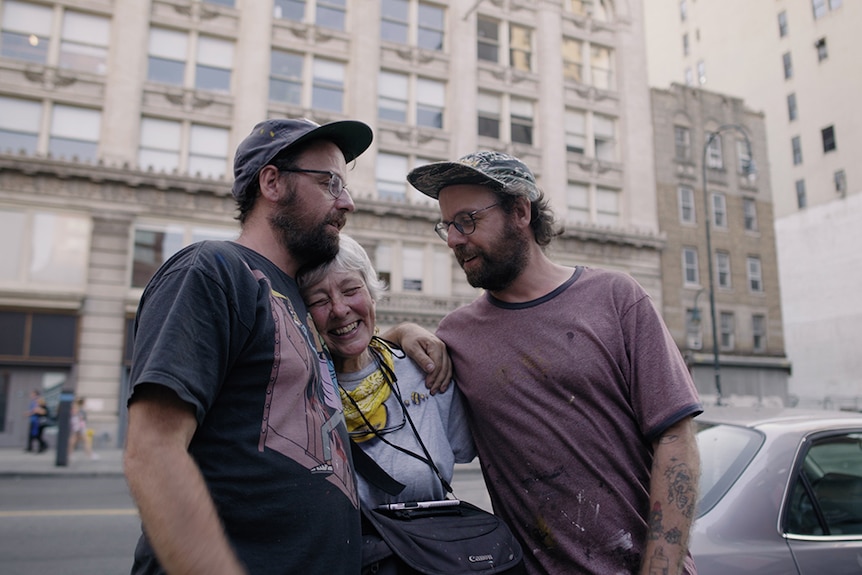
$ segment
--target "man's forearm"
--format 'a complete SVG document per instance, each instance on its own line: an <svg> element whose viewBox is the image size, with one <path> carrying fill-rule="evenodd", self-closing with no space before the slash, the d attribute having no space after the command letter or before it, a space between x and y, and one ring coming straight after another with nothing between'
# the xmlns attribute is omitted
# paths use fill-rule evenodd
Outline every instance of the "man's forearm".
<svg viewBox="0 0 862 575"><path fill-rule="evenodd" d="M668 429L655 444L654 456L650 486L650 510L648 520L648 533L640 575L676 575L680 573L687 554L689 537L697 500L697 487L700 470L699 456L691 418L687 418Z"/></svg>
<svg viewBox="0 0 862 575"><path fill-rule="evenodd" d="M189 442L196 427L193 412L173 396L157 388L150 388L151 396L131 404L129 411L129 430L124 463L126 476L130 492L138 506L146 535L162 567L170 574L201 574L237 575L246 573L228 542L209 492L198 467L187 451Z"/></svg>

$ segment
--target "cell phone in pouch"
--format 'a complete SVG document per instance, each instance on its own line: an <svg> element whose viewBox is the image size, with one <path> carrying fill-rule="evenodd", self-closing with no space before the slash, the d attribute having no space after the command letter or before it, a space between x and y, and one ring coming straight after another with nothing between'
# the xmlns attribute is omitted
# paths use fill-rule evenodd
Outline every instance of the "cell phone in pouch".
<svg viewBox="0 0 862 575"><path fill-rule="evenodd" d="M456 499L446 499L442 500L420 501L385 504L378 506L378 509L383 510L399 510L422 509L444 507L457 506L460 504L460 500Z"/></svg>

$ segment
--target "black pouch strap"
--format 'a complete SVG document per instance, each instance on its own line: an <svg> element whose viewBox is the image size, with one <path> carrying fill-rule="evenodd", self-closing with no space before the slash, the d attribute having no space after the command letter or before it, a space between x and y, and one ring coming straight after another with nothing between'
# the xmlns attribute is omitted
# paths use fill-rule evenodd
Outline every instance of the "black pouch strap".
<svg viewBox="0 0 862 575"><path fill-rule="evenodd" d="M355 469L370 483L390 495L395 496L404 491L405 485L399 482L381 468L377 462L358 446L355 442L351 440L351 451Z"/></svg>

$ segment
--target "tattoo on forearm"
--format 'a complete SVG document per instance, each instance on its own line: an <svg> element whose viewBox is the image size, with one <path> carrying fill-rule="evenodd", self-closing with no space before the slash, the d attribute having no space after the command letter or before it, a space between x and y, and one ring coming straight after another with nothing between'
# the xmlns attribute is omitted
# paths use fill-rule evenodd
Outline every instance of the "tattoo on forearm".
<svg viewBox="0 0 862 575"><path fill-rule="evenodd" d="M693 517L696 497L696 489L692 475L686 463L678 463L668 468L665 472L665 477L668 481L668 502L682 512L685 517L689 518Z"/></svg>
<svg viewBox="0 0 862 575"><path fill-rule="evenodd" d="M660 538L664 530L663 523L663 513L661 505L659 502L655 502L650 513L648 525L648 538L651 540L656 540Z"/></svg>
<svg viewBox="0 0 862 575"><path fill-rule="evenodd" d="M664 554L662 547L658 547L653 555L648 558L648 569L649 575L668 575L670 571L670 561Z"/></svg>

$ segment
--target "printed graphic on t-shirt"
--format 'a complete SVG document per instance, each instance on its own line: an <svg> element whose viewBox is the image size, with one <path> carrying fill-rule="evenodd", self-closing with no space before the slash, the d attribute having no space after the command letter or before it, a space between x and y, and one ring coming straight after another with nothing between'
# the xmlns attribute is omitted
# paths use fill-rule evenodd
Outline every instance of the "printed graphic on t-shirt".
<svg viewBox="0 0 862 575"><path fill-rule="evenodd" d="M358 507L358 498L347 454L347 449L337 428L345 426L339 399L333 394L334 388L325 354L316 350L312 338L296 313L289 299L273 290L268 279L259 270L251 270L258 280L263 279L270 288L270 301L274 324L274 359L267 394L258 449L262 451L265 447L285 455L316 474L326 475L328 481L337 487Z"/></svg>

